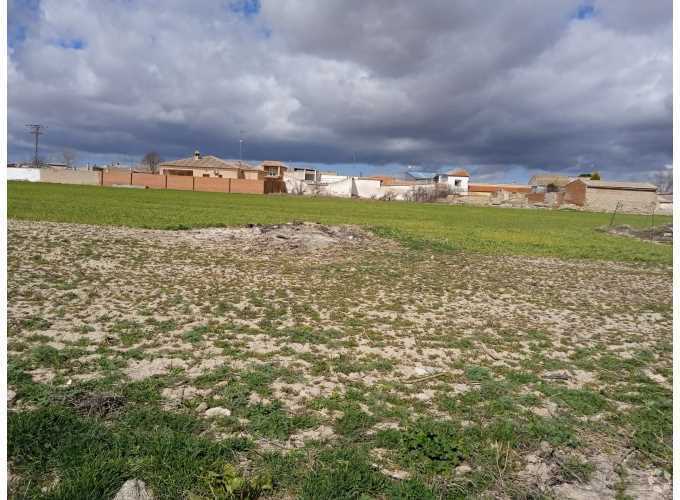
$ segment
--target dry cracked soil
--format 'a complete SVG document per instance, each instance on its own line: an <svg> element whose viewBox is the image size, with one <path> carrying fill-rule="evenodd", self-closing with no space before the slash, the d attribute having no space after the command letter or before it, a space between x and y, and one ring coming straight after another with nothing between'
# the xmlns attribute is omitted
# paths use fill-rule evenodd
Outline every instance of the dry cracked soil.
<svg viewBox="0 0 680 500"><path fill-rule="evenodd" d="M237 437L250 440L256 453L315 453L341 442L367 450L372 469L393 481L420 480L437 497L460 496L586 498L670 498L672 349L671 268L666 266L440 252L409 248L354 227L331 227L309 224L167 231L10 220L9 225L8 343L10 366L31 378L29 382L11 384L11 412L31 412L45 402L25 387L41 387L48 398L65 388L81 388L88 397L70 405L89 418L115 419L126 408L117 388L152 380L162 411L193 415L202 421L201 435L216 441ZM267 494L285 498L299 493L293 484ZM246 469L250 454L239 462ZM21 470L12 479L20 485Z"/></svg>

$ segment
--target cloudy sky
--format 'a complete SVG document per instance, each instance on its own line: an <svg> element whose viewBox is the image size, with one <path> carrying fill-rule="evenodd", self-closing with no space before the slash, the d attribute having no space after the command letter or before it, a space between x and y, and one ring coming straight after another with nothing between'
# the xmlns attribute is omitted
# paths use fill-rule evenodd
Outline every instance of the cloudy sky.
<svg viewBox="0 0 680 500"><path fill-rule="evenodd" d="M420 2L387 0L233 0L9 0L8 122L9 160L28 160L32 154L32 138L24 124L41 123L49 127L41 138L45 157L58 159L65 148L75 149L81 162L137 161L148 150L157 150L164 159L187 157L196 149L225 158L239 157L239 130L245 139L244 159L277 159L362 174L400 172L408 164L435 171L465 165L476 180L525 182L536 171L583 172L598 169L609 179L643 179L672 162L672 0L508 0L496 3L476 0L429 0Z"/></svg>

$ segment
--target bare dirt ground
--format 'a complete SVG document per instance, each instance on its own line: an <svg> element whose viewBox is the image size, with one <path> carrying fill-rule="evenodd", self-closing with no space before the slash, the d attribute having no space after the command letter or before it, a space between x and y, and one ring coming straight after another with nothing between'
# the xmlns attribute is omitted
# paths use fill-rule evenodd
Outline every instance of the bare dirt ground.
<svg viewBox="0 0 680 500"><path fill-rule="evenodd" d="M375 467L391 478L423 477L465 485L466 477L485 477L487 494L498 497L535 494L566 498L670 498L670 432L672 295L670 267L521 257L497 257L412 250L352 227L334 228L312 225L166 231L49 223L9 221L9 357L38 383L54 387L110 381L117 384L155 380L165 410L193 413L210 423L204 434L216 440L235 435L251 438L259 449L293 450L330 444L339 439L369 444ZM472 437L451 468L421 447L407 447L421 422L450 422ZM12 411L24 411L35 406L17 394ZM494 459L484 462L477 445Z"/></svg>

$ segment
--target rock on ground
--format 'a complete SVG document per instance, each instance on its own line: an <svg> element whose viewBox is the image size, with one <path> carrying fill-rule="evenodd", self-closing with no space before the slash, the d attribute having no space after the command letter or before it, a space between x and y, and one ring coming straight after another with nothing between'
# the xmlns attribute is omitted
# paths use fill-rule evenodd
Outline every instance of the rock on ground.
<svg viewBox="0 0 680 500"><path fill-rule="evenodd" d="M209 409L204 413L208 417L227 417L231 415L231 411L228 409L220 407L214 407Z"/></svg>
<svg viewBox="0 0 680 500"><path fill-rule="evenodd" d="M125 482L114 498L113 500L153 500L153 497L142 480L132 479Z"/></svg>

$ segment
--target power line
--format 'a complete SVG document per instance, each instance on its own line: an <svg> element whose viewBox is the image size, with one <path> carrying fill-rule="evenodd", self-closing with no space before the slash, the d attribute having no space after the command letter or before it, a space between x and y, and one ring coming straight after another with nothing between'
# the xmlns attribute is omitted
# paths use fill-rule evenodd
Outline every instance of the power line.
<svg viewBox="0 0 680 500"><path fill-rule="evenodd" d="M47 128L46 126L39 124L27 124L26 126L30 128L30 132L34 137L35 144L33 164L34 168L39 166L38 152L39 140L39 136L42 135L41 129Z"/></svg>

